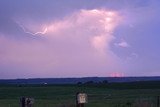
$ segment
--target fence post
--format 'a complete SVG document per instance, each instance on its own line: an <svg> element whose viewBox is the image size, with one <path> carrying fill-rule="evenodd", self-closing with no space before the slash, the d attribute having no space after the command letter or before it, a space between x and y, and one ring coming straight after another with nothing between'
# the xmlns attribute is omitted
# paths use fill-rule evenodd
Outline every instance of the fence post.
<svg viewBox="0 0 160 107"><path fill-rule="evenodd" d="M34 103L34 99L32 98L21 97L20 100L21 107L32 107L33 103Z"/></svg>
<svg viewBox="0 0 160 107"><path fill-rule="evenodd" d="M80 104L78 102L78 96L79 92L77 92L76 95L76 107L80 107Z"/></svg>
<svg viewBox="0 0 160 107"><path fill-rule="evenodd" d="M159 99L160 101L160 96L157 96L157 107L160 107L160 102Z"/></svg>
<svg viewBox="0 0 160 107"><path fill-rule="evenodd" d="M25 97L21 97L20 100L21 107L25 107Z"/></svg>
<svg viewBox="0 0 160 107"><path fill-rule="evenodd" d="M76 95L76 107L84 107L84 104L87 103L87 94L83 93L81 93L77 92Z"/></svg>

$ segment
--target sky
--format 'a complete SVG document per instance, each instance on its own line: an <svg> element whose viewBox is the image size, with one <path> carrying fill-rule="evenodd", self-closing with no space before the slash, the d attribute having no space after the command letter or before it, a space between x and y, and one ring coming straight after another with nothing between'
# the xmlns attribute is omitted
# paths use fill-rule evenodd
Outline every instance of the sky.
<svg viewBox="0 0 160 107"><path fill-rule="evenodd" d="M44 78L79 77L115 77L138 76L160 76L160 22L160 0L0 0L0 79L30 78Z"/></svg>

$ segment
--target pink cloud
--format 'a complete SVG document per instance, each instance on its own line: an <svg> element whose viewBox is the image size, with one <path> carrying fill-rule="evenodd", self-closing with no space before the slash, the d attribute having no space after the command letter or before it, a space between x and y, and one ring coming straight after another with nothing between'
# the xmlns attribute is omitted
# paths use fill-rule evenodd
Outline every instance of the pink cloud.
<svg viewBox="0 0 160 107"><path fill-rule="evenodd" d="M81 10L63 18L64 19L54 21L54 19L51 23L45 22L47 23L36 24L32 25L32 23L21 22L23 26L20 26L24 32L33 36L39 36L43 37L43 40L12 40L1 36L0 41L3 46L0 50L4 53L3 57L1 53L0 57L6 65L9 64L13 64L16 68L18 67L26 69L35 76L52 76L56 77L56 76L60 77L83 76L109 76L112 71L122 70L122 67L120 63L121 59L113 53L110 48L111 42L115 37L113 34L114 30L119 23L121 19L117 12L100 9L95 9L93 10ZM5 48L7 50L1 50Z"/></svg>

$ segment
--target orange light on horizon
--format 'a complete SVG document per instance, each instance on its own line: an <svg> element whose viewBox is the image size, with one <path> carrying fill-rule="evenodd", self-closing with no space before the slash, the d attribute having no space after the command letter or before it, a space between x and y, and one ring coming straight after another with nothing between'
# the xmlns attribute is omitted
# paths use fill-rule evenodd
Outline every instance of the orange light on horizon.
<svg viewBox="0 0 160 107"><path fill-rule="evenodd" d="M124 73L118 72L112 72L110 75L110 77L124 77Z"/></svg>

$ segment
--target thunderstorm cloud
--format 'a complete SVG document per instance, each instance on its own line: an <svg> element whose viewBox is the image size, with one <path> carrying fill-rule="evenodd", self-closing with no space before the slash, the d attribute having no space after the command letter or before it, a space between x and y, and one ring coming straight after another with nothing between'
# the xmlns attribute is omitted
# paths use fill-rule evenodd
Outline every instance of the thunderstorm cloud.
<svg viewBox="0 0 160 107"><path fill-rule="evenodd" d="M0 66L0 78L21 78L44 77L75 77L98 76L139 76L158 75L160 56L159 58L160 51L158 50L159 46L156 44L160 42L159 36L160 32L158 28L160 24L159 17L160 17L159 10L160 10L159 6L160 2L157 0L133 0L135 1L127 0L95 0L91 3L85 0L79 1L68 0L56 1L44 1L40 0L30 1L18 0L14 1L2 0L0 3Z"/></svg>

